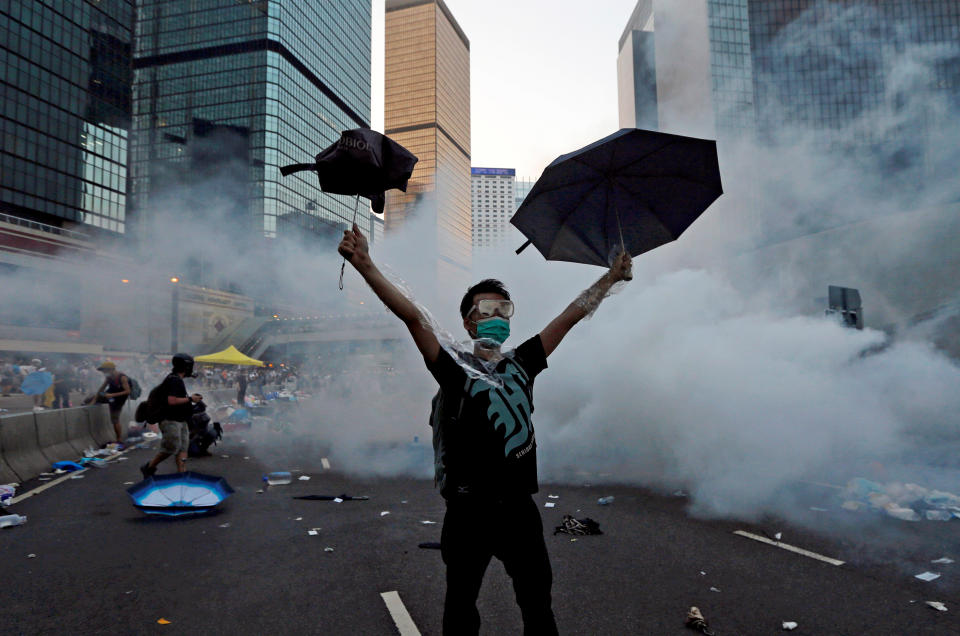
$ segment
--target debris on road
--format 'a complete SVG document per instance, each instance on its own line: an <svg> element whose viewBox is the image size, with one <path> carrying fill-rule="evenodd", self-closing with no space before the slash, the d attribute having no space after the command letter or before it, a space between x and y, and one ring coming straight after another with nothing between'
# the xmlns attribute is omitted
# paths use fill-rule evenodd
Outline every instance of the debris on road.
<svg viewBox="0 0 960 636"><path fill-rule="evenodd" d="M12 484L7 484L5 485L0 485L0 505L5 506L9 505L10 501L15 495L16 489Z"/></svg>
<svg viewBox="0 0 960 636"><path fill-rule="evenodd" d="M349 500L364 501L369 500L369 496L352 496L345 494L335 496L331 495L311 495L293 496L294 499L307 500L332 501L339 503L343 501L351 501Z"/></svg>
<svg viewBox="0 0 960 636"><path fill-rule="evenodd" d="M84 467L79 464L72 461L60 461L52 464L52 466L56 472L64 471L69 472L80 470Z"/></svg>
<svg viewBox="0 0 960 636"><path fill-rule="evenodd" d="M35 553L31 553L27 555L27 558L36 558L37 555Z"/></svg>
<svg viewBox="0 0 960 636"><path fill-rule="evenodd" d="M707 636L714 636L715 633L709 629L708 624L701 612L696 606L692 606L688 611L684 624L688 628L696 630Z"/></svg>
<svg viewBox="0 0 960 636"><path fill-rule="evenodd" d="M311 536L315 536L319 534L318 529L311 529L307 531L307 534Z"/></svg>
<svg viewBox="0 0 960 636"><path fill-rule="evenodd" d="M960 495L928 488L915 484L894 482L883 484L858 477L849 481L839 494L843 500L842 509L857 511L868 509L886 514L892 517L907 521L919 521L923 519L938 521L948 521L955 517L960 518Z"/></svg>
<svg viewBox="0 0 960 636"><path fill-rule="evenodd" d="M380 516L382 517L390 514L390 512L388 511L381 511Z"/></svg>
<svg viewBox="0 0 960 636"><path fill-rule="evenodd" d="M611 504L614 500L614 496L606 496L598 499L597 503L600 505L607 505Z"/></svg>
<svg viewBox="0 0 960 636"><path fill-rule="evenodd" d="M293 520L295 521L300 521L304 518L302 517L298 517Z"/></svg>
<svg viewBox="0 0 960 636"><path fill-rule="evenodd" d="M798 627L798 623L791 621L783 621L782 626L783 630L790 631L794 630Z"/></svg>
<svg viewBox="0 0 960 636"><path fill-rule="evenodd" d="M263 481L267 483L268 486L287 485L292 482L292 476L290 472L286 471L275 471L267 474L263 476Z"/></svg>
<svg viewBox="0 0 960 636"><path fill-rule="evenodd" d="M940 578L941 574L927 571L924 572L916 575L914 577L927 582Z"/></svg>
<svg viewBox="0 0 960 636"><path fill-rule="evenodd" d="M161 618L157 620L157 624L166 625L171 624L171 621L168 620L164 618Z"/></svg>
<svg viewBox="0 0 960 636"><path fill-rule="evenodd" d="M325 553L326 552L333 552L335 548L328 546L324 548Z"/></svg>
<svg viewBox="0 0 960 636"><path fill-rule="evenodd" d="M0 516L0 528L12 527L22 525L26 523L27 519L26 515L10 514L8 515Z"/></svg>
<svg viewBox="0 0 960 636"><path fill-rule="evenodd" d="M560 525L555 528L553 535L561 533L581 536L586 535L599 535L604 533L599 528L599 523L590 518L586 518L579 520L569 515L564 515Z"/></svg>
<svg viewBox="0 0 960 636"><path fill-rule="evenodd" d="M553 502L546 502L544 505L545 508L551 508L555 507L556 504Z"/></svg>
<svg viewBox="0 0 960 636"><path fill-rule="evenodd" d="M76 474L78 475L73 475L69 478L72 479L82 479L86 476L82 474Z"/></svg>
<svg viewBox="0 0 960 636"><path fill-rule="evenodd" d="M230 527L231 524L228 522L221 524L217 527L223 528L227 528Z"/></svg>
<svg viewBox="0 0 960 636"><path fill-rule="evenodd" d="M310 480L310 476L304 475L302 475L298 477L298 480L303 481L305 481Z"/></svg>
<svg viewBox="0 0 960 636"><path fill-rule="evenodd" d="M718 588L714 587L710 587L710 591L712 592L716 592L718 593L722 591Z"/></svg>
<svg viewBox="0 0 960 636"><path fill-rule="evenodd" d="M937 601L926 601L926 605L938 611L946 612L947 608L944 603Z"/></svg>
<svg viewBox="0 0 960 636"><path fill-rule="evenodd" d="M559 495L548 494L548 498L553 499L558 499L559 497Z"/></svg>
<svg viewBox="0 0 960 636"><path fill-rule="evenodd" d="M947 564L954 563L954 560L950 558L946 557L942 557L931 561L931 563L938 564Z"/></svg>
<svg viewBox="0 0 960 636"><path fill-rule="evenodd" d="M420 522L424 525L432 525L437 523L437 522L429 520L424 520Z"/></svg>

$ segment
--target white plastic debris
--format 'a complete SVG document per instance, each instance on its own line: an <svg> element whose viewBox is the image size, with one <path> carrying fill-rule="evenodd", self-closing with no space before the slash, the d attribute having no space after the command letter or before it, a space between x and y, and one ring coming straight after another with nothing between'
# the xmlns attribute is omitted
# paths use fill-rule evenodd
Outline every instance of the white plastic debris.
<svg viewBox="0 0 960 636"><path fill-rule="evenodd" d="M914 577L927 582L940 578L941 574L927 571L924 572L916 575Z"/></svg>
<svg viewBox="0 0 960 636"><path fill-rule="evenodd" d="M437 522L429 520L424 520L420 522L424 525L433 525L437 523Z"/></svg>
<svg viewBox="0 0 960 636"><path fill-rule="evenodd" d="M328 546L324 548L325 553L326 552L333 552L335 548Z"/></svg>
<svg viewBox="0 0 960 636"><path fill-rule="evenodd" d="M381 511L380 516L382 517L390 514L390 512L388 511Z"/></svg>
<svg viewBox="0 0 960 636"><path fill-rule="evenodd" d="M782 533L781 532L777 532L779 533L774 534L774 538L776 541L780 541L782 537Z"/></svg>
<svg viewBox="0 0 960 636"><path fill-rule="evenodd" d="M304 518L300 517L298 517L293 520L297 521L300 521Z"/></svg>
<svg viewBox="0 0 960 636"><path fill-rule="evenodd" d="M337 497L332 500L335 503L341 503L345 500L341 499L343 498Z"/></svg>
<svg viewBox="0 0 960 636"><path fill-rule="evenodd" d="M700 571L700 575L703 576L705 576L707 573L704 571Z"/></svg>
<svg viewBox="0 0 960 636"><path fill-rule="evenodd" d="M73 475L69 478L72 479L83 479L85 476L82 474L76 474L78 475Z"/></svg>
<svg viewBox="0 0 960 636"><path fill-rule="evenodd" d="M721 590L715 587L711 587L709 588L711 592L720 592Z"/></svg>
<svg viewBox="0 0 960 636"><path fill-rule="evenodd" d="M792 631L798 627L798 623L791 621L784 621L782 624L782 628L787 631Z"/></svg>
<svg viewBox="0 0 960 636"><path fill-rule="evenodd" d="M303 481L305 481L310 480L310 476L304 475L302 475L298 477L298 480Z"/></svg>
<svg viewBox="0 0 960 636"><path fill-rule="evenodd" d="M553 499L558 499L559 497L559 495L548 494L548 498Z"/></svg>
<svg viewBox="0 0 960 636"><path fill-rule="evenodd" d="M15 487L11 484L4 485L0 485L0 505L6 506L9 505L10 500L14 497L16 491Z"/></svg>
<svg viewBox="0 0 960 636"><path fill-rule="evenodd" d="M35 553L31 553L27 555L27 558L36 558L37 555ZM945 612L945 609L944 610Z"/></svg>
<svg viewBox="0 0 960 636"><path fill-rule="evenodd" d="M551 508L555 507L556 504L552 502L546 502L543 506L547 508Z"/></svg>
<svg viewBox="0 0 960 636"><path fill-rule="evenodd" d="M946 557L941 557L943 558L936 559L931 561L931 563L938 564L947 564L954 563L954 560L950 558Z"/></svg>
<svg viewBox="0 0 960 636"><path fill-rule="evenodd" d="M318 531L314 529L311 529L307 531L307 534L311 536L315 536L318 535Z"/></svg>
<svg viewBox="0 0 960 636"><path fill-rule="evenodd" d="M226 528L230 527L231 524L228 522L222 524L220 524L219 527L222 528Z"/></svg>
<svg viewBox="0 0 960 636"><path fill-rule="evenodd" d="M928 606L939 611L946 612L947 608L944 603L937 601L927 601L926 604Z"/></svg>
<svg viewBox="0 0 960 636"><path fill-rule="evenodd" d="M124 482L123 485L131 485L135 483L136 482L130 481L126 481L128 482Z"/></svg>

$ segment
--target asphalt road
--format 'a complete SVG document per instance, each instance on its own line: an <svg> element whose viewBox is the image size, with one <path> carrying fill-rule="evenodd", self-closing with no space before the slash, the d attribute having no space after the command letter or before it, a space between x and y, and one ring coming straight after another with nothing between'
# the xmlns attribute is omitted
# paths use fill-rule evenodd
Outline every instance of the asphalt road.
<svg viewBox="0 0 960 636"><path fill-rule="evenodd" d="M138 466L153 453L140 448L106 469L85 471L82 479L68 479L10 508L29 517L26 525L0 530L2 632L12 634L142 634L398 634L380 594L395 590L422 634L439 634L445 574L438 550L418 549L418 542L438 541L444 504L427 479L355 479L340 472L336 457L329 457L330 470L323 469L324 446L295 441L286 452L257 453L257 432L230 433L212 457L190 461L190 469L224 476L237 491L215 515L174 520L148 518L129 504L125 483L139 480ZM554 572L555 611L562 634L691 634L682 624L689 606L698 606L718 635L781 633L783 620L798 622L797 634L960 634L960 522L910 524L890 519L847 516L833 505L827 513L813 512L812 528L822 519L819 531L801 530L773 519L754 524L704 520L688 517L686 497L661 497L636 488L548 484L535 498L558 505L542 510ZM508 577L496 560L488 571L479 600L484 635L521 633L520 619ZM785 542L847 562L840 567L732 534L740 529L760 534L783 531ZM605 535L577 538L549 533L565 513L598 520ZM298 469L293 484L261 490L261 474L276 469ZM292 494L340 494L369 495L371 500L341 503L293 500ZM510 519L491 519L489 531L510 533ZM941 571L942 577L929 583L912 577L925 570ZM923 604L930 599L944 602L950 611L938 612ZM959 563L937 566L928 561L947 555ZM600 495L615 495L613 505L597 506ZM45 483L35 481L22 486L19 494ZM812 501L823 495L814 489L803 495Z"/></svg>

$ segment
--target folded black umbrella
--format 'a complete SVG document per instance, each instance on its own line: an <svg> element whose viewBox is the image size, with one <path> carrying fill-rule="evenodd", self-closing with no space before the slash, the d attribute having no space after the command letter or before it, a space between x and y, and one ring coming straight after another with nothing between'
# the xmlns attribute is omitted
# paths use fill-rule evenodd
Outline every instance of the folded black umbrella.
<svg viewBox="0 0 960 636"><path fill-rule="evenodd" d="M316 155L314 163L294 164L282 167L280 171L283 176L302 171L316 171L322 191L335 194L358 195L370 199L375 212L382 213L384 205L384 191L391 189L406 191L407 183L418 160L412 153L385 135L369 129L353 129L343 131L339 140Z"/></svg>
<svg viewBox="0 0 960 636"><path fill-rule="evenodd" d="M518 251L533 243L546 259L609 266L618 252L623 249L636 256L677 238L722 194L722 189L715 141L636 129L622 129L617 132L574 152L559 157L546 168L512 218L511 223L529 239Z"/></svg>

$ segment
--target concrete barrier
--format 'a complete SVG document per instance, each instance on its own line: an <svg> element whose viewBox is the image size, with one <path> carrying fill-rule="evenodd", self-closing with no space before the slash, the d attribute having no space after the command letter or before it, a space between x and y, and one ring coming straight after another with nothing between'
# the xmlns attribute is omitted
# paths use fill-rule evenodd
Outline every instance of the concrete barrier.
<svg viewBox="0 0 960 636"><path fill-rule="evenodd" d="M75 457L81 457L84 451L90 448L96 448L99 446L90 434L90 411L92 410L88 407L78 407L63 410L67 433L67 441L75 452Z"/></svg>
<svg viewBox="0 0 960 636"><path fill-rule="evenodd" d="M33 412L3 416L3 425L0 429L0 443L5 461L18 476L21 482L36 476L43 472L50 470L50 463L40 450L35 418Z"/></svg>
<svg viewBox="0 0 960 636"><path fill-rule="evenodd" d="M111 422L109 412L109 407L105 404L100 404L88 407L90 417L89 424L90 435L96 443L96 447L98 448L108 443L116 441L116 435Z"/></svg>
<svg viewBox="0 0 960 636"><path fill-rule="evenodd" d="M40 451L48 461L48 465L60 461L74 461L78 460L78 454L68 442L68 432L63 410L57 409L39 412L34 414L38 442Z"/></svg>
<svg viewBox="0 0 960 636"><path fill-rule="evenodd" d="M5 425L4 418L0 416L0 483L7 483L20 482L20 478L7 463L3 456L2 439L2 429Z"/></svg>

